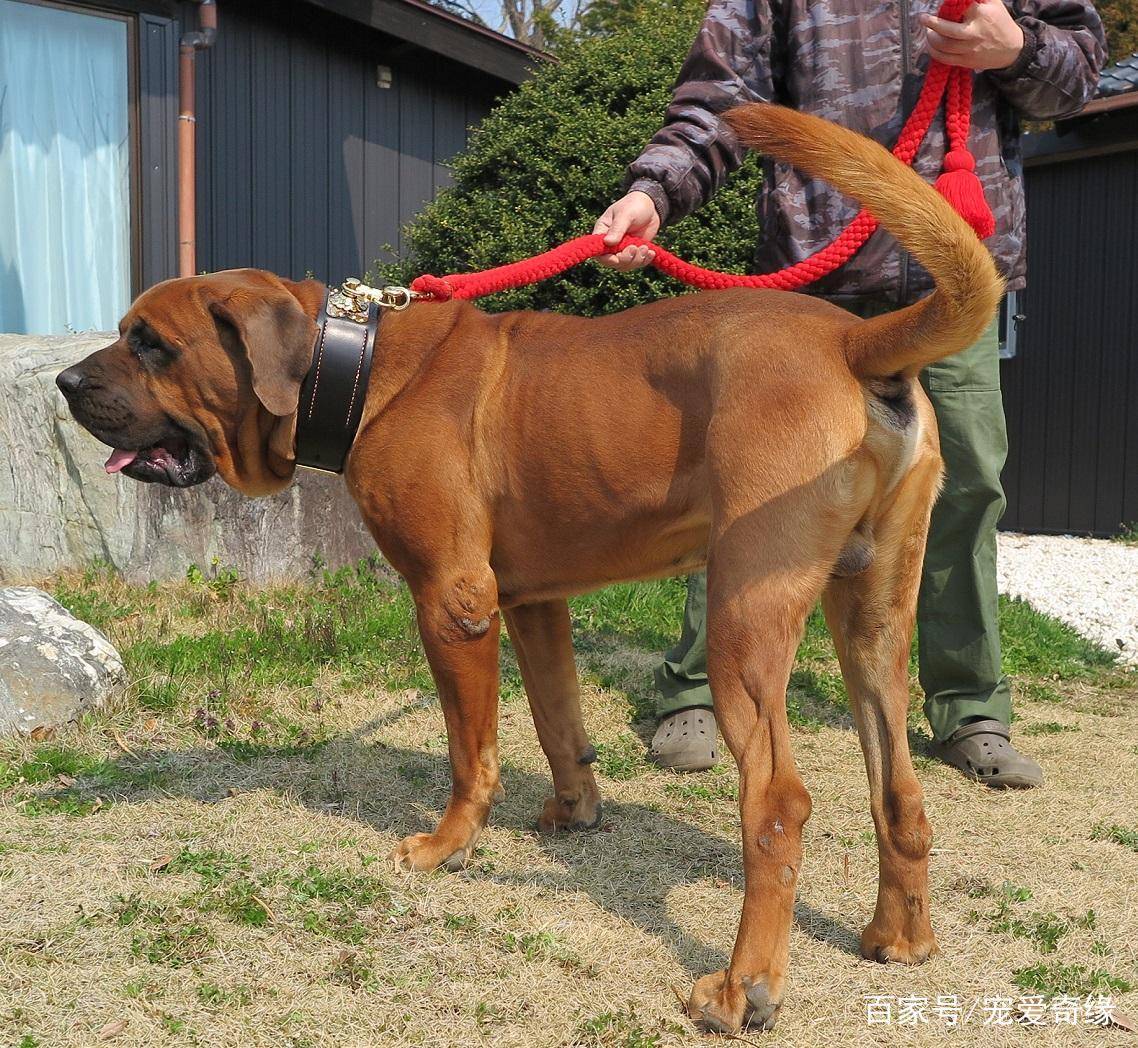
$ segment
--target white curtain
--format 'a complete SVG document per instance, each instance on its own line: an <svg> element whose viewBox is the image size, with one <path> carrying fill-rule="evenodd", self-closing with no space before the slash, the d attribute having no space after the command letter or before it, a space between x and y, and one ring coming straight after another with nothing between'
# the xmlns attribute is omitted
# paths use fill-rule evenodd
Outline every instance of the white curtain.
<svg viewBox="0 0 1138 1048"><path fill-rule="evenodd" d="M60 334L70 331L114 329L130 298L130 159L127 25L124 21L9 0L0 0L0 332Z"/></svg>

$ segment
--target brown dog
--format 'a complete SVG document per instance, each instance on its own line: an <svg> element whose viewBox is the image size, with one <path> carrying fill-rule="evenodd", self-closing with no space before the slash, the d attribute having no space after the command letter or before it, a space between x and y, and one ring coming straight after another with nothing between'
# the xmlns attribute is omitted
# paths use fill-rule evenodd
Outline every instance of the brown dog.
<svg viewBox="0 0 1138 1048"><path fill-rule="evenodd" d="M974 342L993 315L1002 287L987 251L938 194L876 144L816 119L773 107L748 105L727 116L745 143L826 179L867 206L937 278L937 292L909 309L863 322L819 300L781 292L738 290L678 297L596 320L527 312L489 316L464 303L422 303L384 317L361 427L345 468L346 481L383 553L408 581L447 724L453 792L437 829L402 841L397 860L417 870L460 864L471 855L500 787L496 736L500 615L512 636L555 791L540 816L541 829L591 827L601 811L580 709L566 597L617 581L674 575L709 566L709 666L719 726L738 763L746 895L731 966L696 983L690 1014L718 1031L773 1024L783 993L802 827L812 807L792 757L784 694L805 618L820 597L834 637L865 755L881 867L877 909L861 940L865 957L919 963L936 949L928 911L927 867L930 833L906 741L907 661L927 523L941 471L934 416L915 378L921 367ZM322 286L246 270L168 281L142 294L122 321L120 339L59 376L76 419L116 450L107 466L140 480L190 486L214 474L249 496L277 492L291 481L298 391L308 368Z"/></svg>

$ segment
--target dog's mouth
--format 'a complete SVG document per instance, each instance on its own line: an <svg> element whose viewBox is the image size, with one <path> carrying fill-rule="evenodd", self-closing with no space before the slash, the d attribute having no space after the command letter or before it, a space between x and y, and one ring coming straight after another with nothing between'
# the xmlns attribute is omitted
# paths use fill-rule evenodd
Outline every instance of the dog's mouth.
<svg viewBox="0 0 1138 1048"><path fill-rule="evenodd" d="M104 467L108 474L121 473L140 482L165 484L174 487L183 488L199 484L212 477L216 470L212 457L198 442L182 434L172 432L159 442L144 448L136 449L114 448Z"/></svg>

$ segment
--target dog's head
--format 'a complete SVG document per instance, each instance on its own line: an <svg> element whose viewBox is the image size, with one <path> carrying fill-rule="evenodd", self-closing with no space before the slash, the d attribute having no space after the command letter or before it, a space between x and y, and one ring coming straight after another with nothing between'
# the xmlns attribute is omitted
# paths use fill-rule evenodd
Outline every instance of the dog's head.
<svg viewBox="0 0 1138 1048"><path fill-rule="evenodd" d="M142 293L122 320L116 341L60 373L56 379L76 420L113 450L105 469L142 481L187 488L218 474L235 489L252 496L274 493L287 485L293 474L296 412L300 388L309 365L323 287L318 281L290 282L260 270L235 270L167 281Z"/></svg>

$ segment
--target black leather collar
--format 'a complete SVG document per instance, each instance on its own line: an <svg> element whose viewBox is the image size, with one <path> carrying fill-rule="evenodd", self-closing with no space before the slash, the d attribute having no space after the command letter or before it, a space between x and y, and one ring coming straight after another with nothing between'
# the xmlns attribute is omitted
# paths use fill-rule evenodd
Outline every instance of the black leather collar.
<svg viewBox="0 0 1138 1048"><path fill-rule="evenodd" d="M379 320L379 307L373 303L364 308L329 288L316 320L318 330L313 348L311 366L302 384L298 409L295 452L297 465L340 474L360 424L370 375Z"/></svg>

